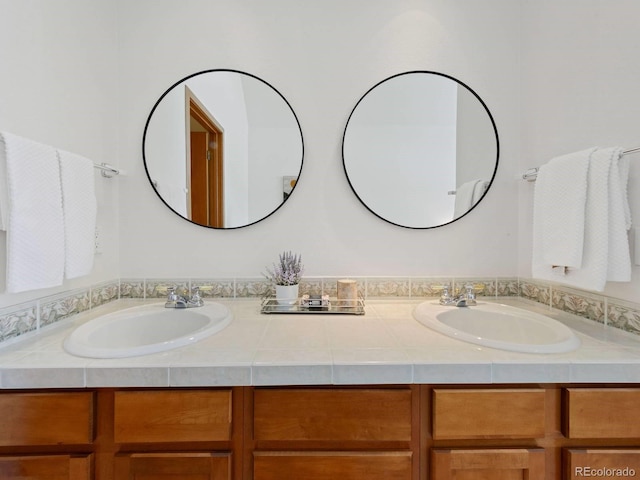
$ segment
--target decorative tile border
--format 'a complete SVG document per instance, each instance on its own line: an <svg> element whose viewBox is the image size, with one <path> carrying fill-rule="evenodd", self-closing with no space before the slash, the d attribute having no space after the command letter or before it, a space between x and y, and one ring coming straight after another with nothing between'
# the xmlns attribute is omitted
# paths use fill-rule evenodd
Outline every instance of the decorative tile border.
<svg viewBox="0 0 640 480"><path fill-rule="evenodd" d="M519 281L519 290L520 296L546 305L550 305L551 299L551 287L534 280L524 279Z"/></svg>
<svg viewBox="0 0 640 480"><path fill-rule="evenodd" d="M455 279L454 284L454 292L465 292L467 285L470 285L473 289L474 294L478 297L496 296L496 279L469 278L467 279L463 278Z"/></svg>
<svg viewBox="0 0 640 480"><path fill-rule="evenodd" d="M235 284L235 298L263 298L271 295L275 295L275 290L266 279L248 279L236 279Z"/></svg>
<svg viewBox="0 0 640 480"><path fill-rule="evenodd" d="M120 279L120 298L144 298L145 288L144 284L144 280L138 279Z"/></svg>
<svg viewBox="0 0 640 480"><path fill-rule="evenodd" d="M506 297L509 296L516 296L516 297L520 295L519 284L518 279L506 279L498 278L496 281L496 296Z"/></svg>
<svg viewBox="0 0 640 480"><path fill-rule="evenodd" d="M626 302L619 300L610 299L607 303L607 324L635 334L640 334L640 308L636 305L630 302Z"/></svg>
<svg viewBox="0 0 640 480"><path fill-rule="evenodd" d="M190 283L191 288L198 287L200 288L200 296L204 298L233 298L235 295L235 283L233 279L218 279L212 280L206 279L192 279Z"/></svg>
<svg viewBox="0 0 640 480"><path fill-rule="evenodd" d="M0 342L10 340L29 332L35 332L42 328L104 304L119 299L119 280L113 280L100 283L84 289L69 291L0 309Z"/></svg>
<svg viewBox="0 0 640 480"><path fill-rule="evenodd" d="M88 289L79 291L63 293L50 297L45 298L39 301L39 313L40 321L39 326L42 327L55 323L69 317L83 312L89 310L91 306L90 299L90 292Z"/></svg>
<svg viewBox="0 0 640 480"><path fill-rule="evenodd" d="M442 293L443 285L453 286L456 291L463 290L467 284L472 284L477 297L491 297L518 296L607 325L640 335L640 305L633 303L559 285L526 278L482 278L410 277L350 277L357 280L359 294L366 298L438 298ZM67 292L0 309L0 342L9 340L120 298L165 298L167 286L176 286L184 295L194 286L201 286L201 295L206 298L260 298L274 294L273 286L263 278L209 279L182 279L122 279L103 282L87 288ZM310 277L303 280L300 286L300 294L326 294L336 297L338 277Z"/></svg>
<svg viewBox="0 0 640 480"><path fill-rule="evenodd" d="M105 282L91 287L90 291L91 309L118 299L119 297L119 281L112 281L110 282Z"/></svg>
<svg viewBox="0 0 640 480"><path fill-rule="evenodd" d="M401 278L374 278L366 278L366 298L375 297L409 297L411 292L409 279Z"/></svg>
<svg viewBox="0 0 640 480"><path fill-rule="evenodd" d="M14 338L37 329L37 307L34 302L33 304L22 304L0 310L0 342Z"/></svg>
<svg viewBox="0 0 640 480"><path fill-rule="evenodd" d="M594 320L600 323L605 323L605 301L604 297L590 294L561 286L551 285L551 306L556 309Z"/></svg>
<svg viewBox="0 0 640 480"><path fill-rule="evenodd" d="M449 278L411 278L411 297L424 297L431 298L440 297L442 294L444 285L451 285L452 280Z"/></svg>
<svg viewBox="0 0 640 480"><path fill-rule="evenodd" d="M190 283L188 279L146 279L145 282L144 292L145 292L144 298L150 299L151 298L166 298L167 296L168 288L175 287L178 294L187 296L190 291L189 284Z"/></svg>

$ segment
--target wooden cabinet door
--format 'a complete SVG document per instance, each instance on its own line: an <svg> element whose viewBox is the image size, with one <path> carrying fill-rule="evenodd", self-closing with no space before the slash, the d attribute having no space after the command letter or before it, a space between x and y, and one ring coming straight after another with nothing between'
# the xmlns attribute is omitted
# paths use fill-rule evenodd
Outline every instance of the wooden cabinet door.
<svg viewBox="0 0 640 480"><path fill-rule="evenodd" d="M566 480L578 480L585 477L600 478L634 478L640 471L640 450L636 449L570 449L566 452L565 461L567 475Z"/></svg>
<svg viewBox="0 0 640 480"><path fill-rule="evenodd" d="M458 450L446 449L432 450L431 480L543 480L545 476L545 460L544 451L540 449L462 449Z"/></svg>
<svg viewBox="0 0 640 480"><path fill-rule="evenodd" d="M0 393L0 412L11 412L2 416L0 423L0 446L57 445L87 444L93 442L94 396L92 392L36 393Z"/></svg>
<svg viewBox="0 0 640 480"><path fill-rule="evenodd" d="M256 389L254 396L254 438L259 441L388 441L407 442L411 441L412 423L412 393L410 389L346 389L335 388L331 389Z"/></svg>
<svg viewBox="0 0 640 480"><path fill-rule="evenodd" d="M191 442L206 441L227 441L231 439L232 417L232 389L222 389L220 390L203 390L119 391L115 393L114 404L114 442L119 443Z"/></svg>
<svg viewBox="0 0 640 480"><path fill-rule="evenodd" d="M22 456L0 457L0 478L4 480L29 480L33 479L42 480L90 480L91 476L91 456L55 455L45 455L41 456Z"/></svg>
<svg viewBox="0 0 640 480"><path fill-rule="evenodd" d="M545 436L545 391L541 389L519 389L433 389L433 436L435 440L507 438L537 438Z"/></svg>
<svg viewBox="0 0 640 480"><path fill-rule="evenodd" d="M565 404L566 414L564 432L571 439L596 438L630 438L634 439L640 437L640 418L637 414L637 410L640 403L640 389L636 388L566 388L565 393Z"/></svg>
<svg viewBox="0 0 640 480"><path fill-rule="evenodd" d="M396 480L411 480L412 470L412 452L323 452L312 451L308 452L254 452L254 480Z"/></svg>
<svg viewBox="0 0 640 480"><path fill-rule="evenodd" d="M115 459L115 479L120 480L231 480L231 454L199 453L165 453L163 454L125 454L117 455Z"/></svg>

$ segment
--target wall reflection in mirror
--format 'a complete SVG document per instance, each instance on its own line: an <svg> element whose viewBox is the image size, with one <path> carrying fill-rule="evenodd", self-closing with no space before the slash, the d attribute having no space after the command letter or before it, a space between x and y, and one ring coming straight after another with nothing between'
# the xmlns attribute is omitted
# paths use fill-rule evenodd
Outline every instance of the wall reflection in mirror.
<svg viewBox="0 0 640 480"><path fill-rule="evenodd" d="M348 181L360 201L372 212L384 220L399 226L411 228L431 228L444 225L461 218L477 205L487 192L494 178L498 163L499 144L496 126L490 112L479 96L463 83L449 76L435 72L415 71L395 75L375 85L359 100L348 119L343 138L343 162Z"/></svg>
<svg viewBox="0 0 640 480"><path fill-rule="evenodd" d="M303 142L301 129L295 113L284 97L268 83L250 74L231 70L209 70L191 75L177 82L162 95L151 111L145 129L143 140L143 155L147 174L157 194L168 207L182 217L196 224L213 228L238 228L258 222L275 212L291 194L301 170L303 159Z"/></svg>

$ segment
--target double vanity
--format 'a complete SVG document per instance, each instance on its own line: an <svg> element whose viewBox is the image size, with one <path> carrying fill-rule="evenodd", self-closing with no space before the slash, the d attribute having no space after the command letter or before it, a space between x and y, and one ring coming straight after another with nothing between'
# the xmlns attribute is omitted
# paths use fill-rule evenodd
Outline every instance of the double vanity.
<svg viewBox="0 0 640 480"><path fill-rule="evenodd" d="M257 299L207 301L197 308L165 308L165 302L122 299L95 309L0 351L0 404L7 415L0 430L0 472L3 479L48 472L56 479L153 479L171 475L186 479L405 479L577 479L603 468L615 472L640 472L640 424L636 412L640 396L640 358L637 337L520 299L478 300L474 307L455 307L424 298L420 300L369 300L364 315L264 315ZM481 345L482 339L503 342L500 348ZM516 349L548 349L546 353L526 353ZM151 345L165 350L142 354ZM148 329L154 320L160 328Z"/></svg>

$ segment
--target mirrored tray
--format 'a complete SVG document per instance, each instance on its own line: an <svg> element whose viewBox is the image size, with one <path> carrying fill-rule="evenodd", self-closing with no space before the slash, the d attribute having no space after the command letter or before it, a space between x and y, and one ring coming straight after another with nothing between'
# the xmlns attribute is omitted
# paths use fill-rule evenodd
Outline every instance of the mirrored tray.
<svg viewBox="0 0 640 480"><path fill-rule="evenodd" d="M261 306L261 313L266 314L334 314L365 315L364 300L361 296L355 300L347 300L331 298L327 295L320 296L316 295L312 296L304 295L293 304L282 304L274 297L268 297L263 299Z"/></svg>

